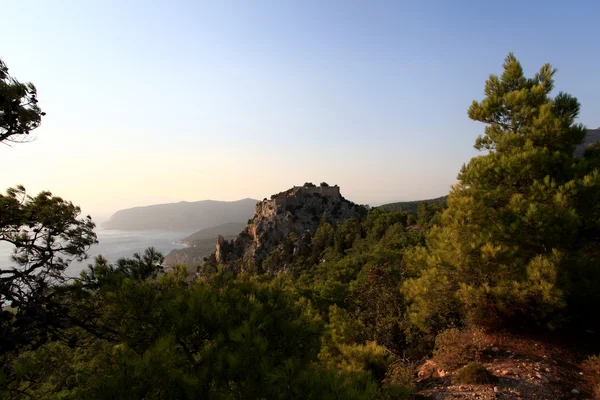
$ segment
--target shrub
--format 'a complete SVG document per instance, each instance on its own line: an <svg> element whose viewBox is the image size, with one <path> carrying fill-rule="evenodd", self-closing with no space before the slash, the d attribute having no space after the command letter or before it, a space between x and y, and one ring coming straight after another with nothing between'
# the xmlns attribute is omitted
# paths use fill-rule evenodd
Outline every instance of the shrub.
<svg viewBox="0 0 600 400"><path fill-rule="evenodd" d="M496 379L493 375L489 373L485 367L479 362L471 362L465 366L458 371L452 380L453 384L486 384L493 383Z"/></svg>
<svg viewBox="0 0 600 400"><path fill-rule="evenodd" d="M384 379L382 383L384 387L393 387L414 390L415 386L415 379L414 381L415 370L414 366L403 362L395 362L390 364L388 368Z"/></svg>
<svg viewBox="0 0 600 400"><path fill-rule="evenodd" d="M593 394L595 398L600 400L600 356L592 356L582 363L582 368L586 382L590 385Z"/></svg>
<svg viewBox="0 0 600 400"><path fill-rule="evenodd" d="M437 336L435 341L434 358L443 368L453 370L466 364L474 359L477 354L473 341L473 336L471 331L464 331L457 328L451 328L442 332Z"/></svg>

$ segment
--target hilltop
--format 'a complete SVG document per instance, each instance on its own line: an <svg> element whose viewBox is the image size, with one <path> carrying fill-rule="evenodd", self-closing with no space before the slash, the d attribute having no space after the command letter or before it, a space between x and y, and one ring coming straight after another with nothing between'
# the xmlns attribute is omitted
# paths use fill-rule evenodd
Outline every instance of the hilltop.
<svg viewBox="0 0 600 400"><path fill-rule="evenodd" d="M333 186L323 183L319 187L309 183L305 183L274 195L256 204L253 217L245 228L235 240L228 241L224 236L218 236L214 257L214 263L230 265L240 268L262 268L263 262L270 253L277 249L281 250L285 240L290 248L286 250L293 253L302 249L315 233L321 222L325 220L335 225L353 217L360 217L366 213L366 209L343 198L337 185ZM285 264L278 266L277 271L271 270L265 272L276 274L287 269Z"/></svg>

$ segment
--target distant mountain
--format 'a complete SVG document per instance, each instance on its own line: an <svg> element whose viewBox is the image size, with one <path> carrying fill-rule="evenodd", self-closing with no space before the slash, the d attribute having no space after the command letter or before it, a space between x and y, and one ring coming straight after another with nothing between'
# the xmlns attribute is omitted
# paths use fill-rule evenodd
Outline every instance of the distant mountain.
<svg viewBox="0 0 600 400"><path fill-rule="evenodd" d="M592 129L588 130L586 136L581 144L576 148L575 153L575 157L583 157L586 148L600 141L600 127L594 130Z"/></svg>
<svg viewBox="0 0 600 400"><path fill-rule="evenodd" d="M409 212L416 213L419 203L423 202L427 202L431 204L440 203L447 201L448 195L436 198L423 200L400 202L386 204L376 207L388 211L404 211Z"/></svg>
<svg viewBox="0 0 600 400"><path fill-rule="evenodd" d="M245 222L253 216L257 200L247 198L241 200L228 202L207 200L195 202L184 202L154 205L121 210L112 215L110 219L101 226L106 229L133 230L171 230L192 231L216 226L232 222L240 223Z"/></svg>
<svg viewBox="0 0 600 400"><path fill-rule="evenodd" d="M247 226L247 222L230 222L213 227L203 229L186 237L181 240L184 244L192 245L196 242L208 239L215 241L218 235L227 236L237 236Z"/></svg>

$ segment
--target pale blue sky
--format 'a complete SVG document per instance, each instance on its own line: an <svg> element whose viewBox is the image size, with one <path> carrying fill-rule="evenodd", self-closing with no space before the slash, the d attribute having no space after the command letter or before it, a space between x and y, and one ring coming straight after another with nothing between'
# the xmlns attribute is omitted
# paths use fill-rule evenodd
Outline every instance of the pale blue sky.
<svg viewBox="0 0 600 400"><path fill-rule="evenodd" d="M99 219L122 207L180 200L262 198L305 181L338 183L346 197L362 204L433 197L446 194L461 165L477 152L471 147L484 126L469 120L465 112L473 99L482 99L484 81L490 73L500 73L504 57L512 50L530 75L547 61L557 68L556 88L577 96L582 104L581 122L592 128L600 127L600 2L504 1L213 1L18 1L1 2L0 55L16 78L37 84L41 106L48 114L35 134L35 142L14 147L0 146L4 168L0 178L0 189L21 183L33 192L46 189L73 201Z"/></svg>

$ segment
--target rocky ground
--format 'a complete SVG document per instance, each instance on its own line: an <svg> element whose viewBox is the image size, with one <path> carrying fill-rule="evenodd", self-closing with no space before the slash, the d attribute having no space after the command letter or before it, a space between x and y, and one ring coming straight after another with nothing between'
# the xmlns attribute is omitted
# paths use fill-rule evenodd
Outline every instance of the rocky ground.
<svg viewBox="0 0 600 400"><path fill-rule="evenodd" d="M578 356L570 349L534 340L505 335L488 336L489 342L478 361L495 377L496 382L484 385L452 384L453 372L448 372L439 368L434 360L428 360L419 366L416 399L574 399L593 399L587 390L580 367Z"/></svg>

